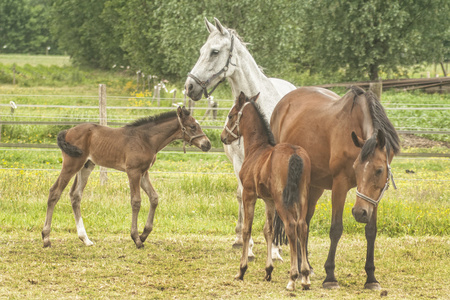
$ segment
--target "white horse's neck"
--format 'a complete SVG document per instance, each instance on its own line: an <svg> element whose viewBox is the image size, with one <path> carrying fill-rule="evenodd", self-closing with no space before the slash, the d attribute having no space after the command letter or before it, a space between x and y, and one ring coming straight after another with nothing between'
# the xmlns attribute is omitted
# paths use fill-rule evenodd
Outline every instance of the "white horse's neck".
<svg viewBox="0 0 450 300"><path fill-rule="evenodd" d="M231 86L233 97L234 99L239 96L240 92L244 92L245 95L253 96L259 93L258 103L269 120L274 107L281 98L270 80L264 75L247 49L240 41L235 41L236 54L233 55L232 62L237 65L232 75L227 78Z"/></svg>

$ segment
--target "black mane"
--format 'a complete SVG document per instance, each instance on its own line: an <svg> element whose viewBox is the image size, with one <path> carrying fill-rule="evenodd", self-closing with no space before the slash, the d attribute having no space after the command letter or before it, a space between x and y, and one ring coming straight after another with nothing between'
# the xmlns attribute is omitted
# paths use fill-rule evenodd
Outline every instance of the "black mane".
<svg viewBox="0 0 450 300"><path fill-rule="evenodd" d="M355 95L352 108L357 102L359 96L364 95L366 99L370 114L372 118L373 125L374 131L374 135L367 140L362 148L361 153L361 160L364 161L372 154L377 144L376 135L378 131L383 131L386 141L386 146L388 154L392 148L395 156L400 150L400 140L396 131L394 127L388 118L384 109L380 102L374 93L370 91L365 92L362 88L354 86L350 89Z"/></svg>
<svg viewBox="0 0 450 300"><path fill-rule="evenodd" d="M147 124L151 123L154 124L158 124L170 119L175 118L177 115L177 111L170 111L168 112L162 113L157 115L145 117L138 119L124 126L127 127L136 127ZM185 115L190 115L190 113L187 109L183 108L183 111Z"/></svg>
<svg viewBox="0 0 450 300"><path fill-rule="evenodd" d="M255 108L260 120L262 125L263 125L264 131L267 137L268 141L268 142L270 145L275 146L276 144L273 133L272 132L270 128L270 126L266 118L259 105L259 104L254 101L250 101L251 103Z"/></svg>

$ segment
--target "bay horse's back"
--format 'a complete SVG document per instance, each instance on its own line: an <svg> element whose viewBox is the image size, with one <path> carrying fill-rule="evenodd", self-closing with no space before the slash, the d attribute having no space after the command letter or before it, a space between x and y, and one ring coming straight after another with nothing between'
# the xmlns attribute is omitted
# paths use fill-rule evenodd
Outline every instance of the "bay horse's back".
<svg viewBox="0 0 450 300"><path fill-rule="evenodd" d="M281 134L285 135L290 132L285 127L297 126L299 131L303 128L298 128L302 123L309 124L311 119L317 119L325 117L323 113L327 106L333 104L335 100L341 99L338 95L331 91L326 89L314 87L301 87L286 94L280 101L275 108L270 121L271 128L277 142L283 142L288 139L282 137ZM285 117L289 114L288 118ZM315 132L309 132L312 134Z"/></svg>

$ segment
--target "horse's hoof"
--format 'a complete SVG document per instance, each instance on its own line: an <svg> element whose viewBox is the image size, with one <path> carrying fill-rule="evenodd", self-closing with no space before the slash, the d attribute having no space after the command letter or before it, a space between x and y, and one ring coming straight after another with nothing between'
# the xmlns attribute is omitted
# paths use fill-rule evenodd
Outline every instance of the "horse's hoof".
<svg viewBox="0 0 450 300"><path fill-rule="evenodd" d="M305 290L309 290L310 288L310 284L302 284L302 289Z"/></svg>
<svg viewBox="0 0 450 300"><path fill-rule="evenodd" d="M288 286L287 284L286 289L290 291L294 291L295 289L295 282L293 281L289 281Z"/></svg>
<svg viewBox="0 0 450 300"><path fill-rule="evenodd" d="M324 289L338 289L340 287L338 282L324 282L323 285L322 285Z"/></svg>
<svg viewBox="0 0 450 300"><path fill-rule="evenodd" d="M48 242L44 242L44 243L43 247L46 248L47 248L51 247L51 243L49 240Z"/></svg>
<svg viewBox="0 0 450 300"><path fill-rule="evenodd" d="M236 281L243 281L243 275L241 278L240 274L237 274L234 279Z"/></svg>
<svg viewBox="0 0 450 300"><path fill-rule="evenodd" d="M241 241L240 243L236 241L236 242L233 243L232 248L236 248L234 249L238 248L242 248L242 244L243 245Z"/></svg>
<svg viewBox="0 0 450 300"><path fill-rule="evenodd" d="M249 256L251 255L248 256L248 261L251 262L255 260L255 256L253 255Z"/></svg>
<svg viewBox="0 0 450 300"><path fill-rule="evenodd" d="M271 275L266 275L264 279L266 279L264 280L270 282L271 280Z"/></svg>
<svg viewBox="0 0 450 300"><path fill-rule="evenodd" d="M366 283L364 287L365 289L374 290L381 290L381 286L378 282L375 282L371 283Z"/></svg>
<svg viewBox="0 0 450 300"><path fill-rule="evenodd" d="M144 248L144 244L142 243L138 244L136 244L136 248L139 249Z"/></svg>

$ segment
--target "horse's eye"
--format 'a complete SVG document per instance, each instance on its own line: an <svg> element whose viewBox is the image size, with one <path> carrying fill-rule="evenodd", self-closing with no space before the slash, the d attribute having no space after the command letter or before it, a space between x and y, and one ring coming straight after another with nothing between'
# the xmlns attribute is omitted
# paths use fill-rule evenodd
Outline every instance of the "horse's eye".
<svg viewBox="0 0 450 300"><path fill-rule="evenodd" d="M190 128L193 130L197 129L196 128L196 126L197 125L194 124L190 125Z"/></svg>
<svg viewBox="0 0 450 300"><path fill-rule="evenodd" d="M211 52L211 56L215 56L219 54L219 50L212 50Z"/></svg>
<svg viewBox="0 0 450 300"><path fill-rule="evenodd" d="M380 176L382 174L383 170L382 168L378 169L377 169L375 173L376 176Z"/></svg>
<svg viewBox="0 0 450 300"><path fill-rule="evenodd" d="M228 119L232 120L230 119L232 119L232 115L228 115Z"/></svg>

